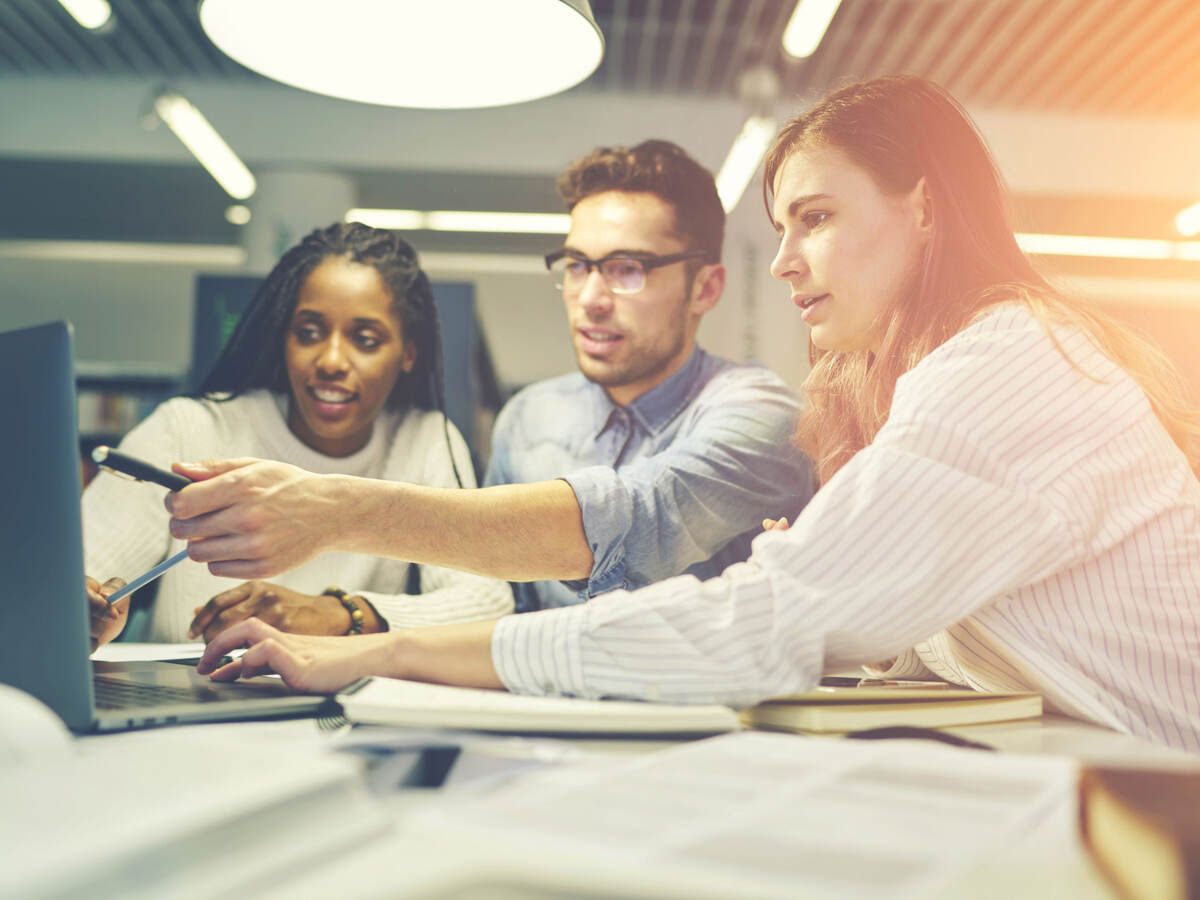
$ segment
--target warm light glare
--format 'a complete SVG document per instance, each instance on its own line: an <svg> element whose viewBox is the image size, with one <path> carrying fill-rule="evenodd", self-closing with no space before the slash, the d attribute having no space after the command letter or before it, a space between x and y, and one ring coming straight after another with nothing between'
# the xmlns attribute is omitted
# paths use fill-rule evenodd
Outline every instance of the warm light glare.
<svg viewBox="0 0 1200 900"><path fill-rule="evenodd" d="M1200 261L1200 241L1189 241L1187 242L1176 242L1176 254L1177 258L1190 261Z"/></svg>
<svg viewBox="0 0 1200 900"><path fill-rule="evenodd" d="M237 225L243 225L248 224L251 219L251 211L247 206L240 204L235 204L227 207L224 214L227 221L232 224Z"/></svg>
<svg viewBox="0 0 1200 900"><path fill-rule="evenodd" d="M155 100L154 110L203 166L230 196L240 201L249 198L257 188L254 176L207 120L189 101L177 94L165 92Z"/></svg>
<svg viewBox="0 0 1200 900"><path fill-rule="evenodd" d="M792 57L805 58L813 54L822 40L842 0L799 0L785 29L782 39L783 49Z"/></svg>
<svg viewBox="0 0 1200 900"><path fill-rule="evenodd" d="M1200 201L1179 212L1175 218L1175 226L1179 233L1189 237L1200 234Z"/></svg>
<svg viewBox="0 0 1200 900"><path fill-rule="evenodd" d="M423 230L457 232L519 233L542 234L565 234L569 230L570 220L567 214L520 213L469 211L426 211L395 209L375 209L358 208L347 211L345 221L356 221L373 227L397 230Z"/></svg>
<svg viewBox="0 0 1200 900"><path fill-rule="evenodd" d="M337 0L203 0L199 10L200 23L213 42L233 59L267 77L301 89L338 98L385 105L422 108L471 108L517 103L563 91L590 76L603 57L604 40L583 0Z"/></svg>
<svg viewBox="0 0 1200 900"><path fill-rule="evenodd" d="M757 169L776 132L776 126L773 119L763 116L753 116L748 119L735 139L716 178L717 191L726 214L732 211L736 206Z"/></svg>
<svg viewBox="0 0 1200 900"><path fill-rule="evenodd" d="M1200 260L1200 242L1176 242L1163 240L1052 234L1018 233L1015 238L1023 251L1034 254L1160 260L1178 259L1191 260Z"/></svg>
<svg viewBox="0 0 1200 900"><path fill-rule="evenodd" d="M111 19L111 8L107 0L58 0L62 6L82 27L92 30L96 30L105 26Z"/></svg>

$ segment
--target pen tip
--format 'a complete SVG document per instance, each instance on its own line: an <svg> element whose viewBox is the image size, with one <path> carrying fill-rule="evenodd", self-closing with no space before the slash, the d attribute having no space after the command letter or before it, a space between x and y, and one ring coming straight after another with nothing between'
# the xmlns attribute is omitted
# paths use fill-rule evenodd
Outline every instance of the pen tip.
<svg viewBox="0 0 1200 900"><path fill-rule="evenodd" d="M105 445L99 445L93 449L91 454L93 461L99 464L105 462L110 451L109 447Z"/></svg>

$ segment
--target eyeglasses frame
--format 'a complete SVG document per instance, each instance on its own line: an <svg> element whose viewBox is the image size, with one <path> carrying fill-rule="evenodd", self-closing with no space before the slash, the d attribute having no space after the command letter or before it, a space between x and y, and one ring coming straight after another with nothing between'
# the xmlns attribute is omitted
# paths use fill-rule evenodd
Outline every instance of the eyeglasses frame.
<svg viewBox="0 0 1200 900"><path fill-rule="evenodd" d="M547 270L552 272L552 266L561 259L568 258L587 265L587 278L594 269L600 271L603 279L602 265L613 260L630 260L639 262L643 267L647 275L655 269L690 259L709 258L709 251L701 249L694 249L673 254L662 255L621 252L610 254L597 259L592 259L578 252L563 248L545 254L544 259ZM614 293L623 294L637 293L644 289L644 285L636 291L623 291L613 289L605 279L605 286ZM565 280L560 289L566 290Z"/></svg>

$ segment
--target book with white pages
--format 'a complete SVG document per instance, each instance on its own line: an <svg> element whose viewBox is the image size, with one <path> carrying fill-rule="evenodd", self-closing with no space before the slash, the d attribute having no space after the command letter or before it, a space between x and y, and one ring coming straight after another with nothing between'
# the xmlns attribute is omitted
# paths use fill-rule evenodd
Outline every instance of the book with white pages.
<svg viewBox="0 0 1200 900"><path fill-rule="evenodd" d="M139 900L168 896L180 900L258 893L260 886L336 858L386 832L391 820L363 785L360 760L290 741L262 741L251 733L226 731L222 725L131 732L102 738L75 739L52 710L27 693L0 683L0 859L0 898L76 898Z"/></svg>
<svg viewBox="0 0 1200 900"><path fill-rule="evenodd" d="M524 696L496 690L454 687L379 677L360 680L336 696L347 718L355 723L547 734L590 734L701 735L732 731L740 728L736 712L727 707L716 705L688 705L616 700L590 700L562 697Z"/></svg>
<svg viewBox="0 0 1200 900"><path fill-rule="evenodd" d="M746 727L812 733L841 733L864 729L896 727L915 727L936 728L988 723L1038 717L1043 713L1042 696L1029 692L986 693L935 682L925 686L913 681L891 685L884 683L854 687L820 686L808 692L787 697L774 698L742 711L739 718Z"/></svg>

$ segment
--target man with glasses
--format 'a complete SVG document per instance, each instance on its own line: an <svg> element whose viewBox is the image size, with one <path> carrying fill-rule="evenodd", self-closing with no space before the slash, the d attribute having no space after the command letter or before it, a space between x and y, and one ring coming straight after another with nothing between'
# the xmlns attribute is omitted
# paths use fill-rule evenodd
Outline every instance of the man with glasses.
<svg viewBox="0 0 1200 900"><path fill-rule="evenodd" d="M615 588L636 588L683 572L707 579L746 557L764 518L794 517L813 493L808 460L789 443L799 412L798 401L777 376L760 366L736 364L707 354L695 344L699 321L720 299L726 279L721 254L725 218L711 174L673 143L650 140L632 148L602 148L575 162L558 180L572 220L563 247L545 258L560 289L580 372L534 384L514 396L498 418L485 488L469 491L311 474L279 463L235 461L188 466L182 471L203 482L170 497L175 537L207 539L191 545L192 559L208 562L214 574L243 578L270 577L330 550L361 552L474 571L516 582L518 611L576 603Z"/></svg>
<svg viewBox="0 0 1200 900"><path fill-rule="evenodd" d="M514 584L518 611L570 604L611 589L637 587L686 571L704 579L749 556L749 545L765 514L795 516L812 492L806 461L787 441L800 411L796 399L778 377L761 367L737 365L706 354L694 341L701 318L720 301L726 274L720 262L725 218L711 174L676 145L663 141L648 141L631 148L601 148L573 163L557 181L572 220L562 248L546 255L546 264L562 294L580 372L534 385L514 396L497 421L485 484L526 483L559 478L571 487L592 559L587 578Z"/></svg>

